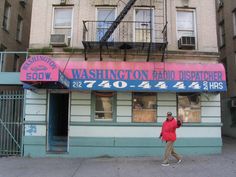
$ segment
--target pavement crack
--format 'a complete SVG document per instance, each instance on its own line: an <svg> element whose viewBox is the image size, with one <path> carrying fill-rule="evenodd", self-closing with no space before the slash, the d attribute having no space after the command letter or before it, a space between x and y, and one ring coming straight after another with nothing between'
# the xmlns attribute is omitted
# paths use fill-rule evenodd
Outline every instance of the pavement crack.
<svg viewBox="0 0 236 177"><path fill-rule="evenodd" d="M77 168L76 168L71 177L74 177L82 165L82 163L86 160L82 160Z"/></svg>

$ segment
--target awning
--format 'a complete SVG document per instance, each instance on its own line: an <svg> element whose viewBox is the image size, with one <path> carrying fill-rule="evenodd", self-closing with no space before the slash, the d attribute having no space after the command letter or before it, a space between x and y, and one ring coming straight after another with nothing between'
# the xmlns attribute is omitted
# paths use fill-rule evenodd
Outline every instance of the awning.
<svg viewBox="0 0 236 177"><path fill-rule="evenodd" d="M50 83L54 83L62 85L66 88L73 90L93 90L116 91L132 91L155 92L213 92L226 91L226 78L224 66L221 64L188 64L178 63L156 62L124 62L116 61L118 62L94 61L71 61L67 62L60 60L55 60L42 56L34 56L26 61L21 68L21 81L31 84L39 82L47 85Z"/></svg>
<svg viewBox="0 0 236 177"><path fill-rule="evenodd" d="M53 60L46 56L33 56L25 61L22 66L21 68L20 75L20 79L24 84L24 88L41 88L62 89L68 88L68 90L70 86L70 82L69 80L60 70L58 66Z"/></svg>

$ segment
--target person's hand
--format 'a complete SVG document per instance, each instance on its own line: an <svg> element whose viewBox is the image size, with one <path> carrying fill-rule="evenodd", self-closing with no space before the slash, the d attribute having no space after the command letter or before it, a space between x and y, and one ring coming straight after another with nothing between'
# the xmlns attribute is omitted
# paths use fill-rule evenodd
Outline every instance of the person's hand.
<svg viewBox="0 0 236 177"><path fill-rule="evenodd" d="M183 123L183 120L182 116L178 116L180 117L177 117L177 121L181 121L179 122Z"/></svg>

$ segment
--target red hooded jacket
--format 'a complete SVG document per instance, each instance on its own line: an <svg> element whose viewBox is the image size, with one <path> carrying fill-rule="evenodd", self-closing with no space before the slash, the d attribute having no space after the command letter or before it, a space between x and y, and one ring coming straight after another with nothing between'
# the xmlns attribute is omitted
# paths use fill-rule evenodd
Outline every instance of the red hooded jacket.
<svg viewBox="0 0 236 177"><path fill-rule="evenodd" d="M178 122L174 117L170 120L168 120L168 119L164 122L162 126L162 130L160 135L162 138L162 140L167 141L175 141L176 139L176 128L179 128L181 125L182 124L181 121L178 120Z"/></svg>

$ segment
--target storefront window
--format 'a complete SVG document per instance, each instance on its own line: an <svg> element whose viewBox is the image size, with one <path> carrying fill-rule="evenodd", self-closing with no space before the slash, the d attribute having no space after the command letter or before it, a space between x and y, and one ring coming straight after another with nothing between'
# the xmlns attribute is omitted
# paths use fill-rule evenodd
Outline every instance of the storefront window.
<svg viewBox="0 0 236 177"><path fill-rule="evenodd" d="M194 94L188 93L186 94L181 94L177 95L178 107L178 117L182 117L184 122L200 122L201 120L201 113L200 98L200 94L192 93Z"/></svg>
<svg viewBox="0 0 236 177"><path fill-rule="evenodd" d="M157 119L156 118L157 113L156 110L156 104L157 98L156 93L149 93L135 92L137 93L133 93L133 122L156 122Z"/></svg>
<svg viewBox="0 0 236 177"><path fill-rule="evenodd" d="M114 93L112 92L94 92L95 104L95 113L94 120L97 121L111 121L113 120L114 108L113 109L114 105L113 103L114 97Z"/></svg>

